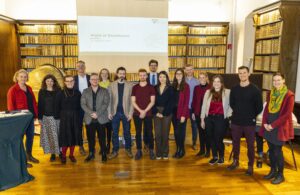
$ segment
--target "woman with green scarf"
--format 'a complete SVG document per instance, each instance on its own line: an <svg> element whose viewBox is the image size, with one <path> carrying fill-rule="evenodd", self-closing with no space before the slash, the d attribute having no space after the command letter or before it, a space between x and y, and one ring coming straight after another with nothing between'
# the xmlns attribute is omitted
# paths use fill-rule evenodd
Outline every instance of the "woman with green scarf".
<svg viewBox="0 0 300 195"><path fill-rule="evenodd" d="M283 156L282 147L286 141L290 140L294 138L294 132L292 118L292 114L294 106L294 94L286 88L284 76L280 73L275 73L272 78L273 80L273 87L267 97L267 103L263 113L262 126L260 130L260 135L264 137L267 141L269 149L269 156L271 165L271 169L268 175L265 175L264 178L270 180L272 184L281 184L284 180L283 170L284 168L284 160Z"/></svg>

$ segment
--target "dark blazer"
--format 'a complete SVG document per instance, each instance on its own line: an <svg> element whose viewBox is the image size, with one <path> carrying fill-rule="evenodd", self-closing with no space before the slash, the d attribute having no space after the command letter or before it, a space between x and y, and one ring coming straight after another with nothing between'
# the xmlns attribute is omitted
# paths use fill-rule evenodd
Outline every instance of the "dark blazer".
<svg viewBox="0 0 300 195"><path fill-rule="evenodd" d="M98 116L98 119L97 119L100 124L104 124L108 122L109 122L108 117L108 113L107 109L109 104L110 98L108 90L99 86L99 90L97 94L96 101L96 112ZM92 117L91 119L90 114L94 112L93 109L93 94L92 87L89 87L83 91L81 98L81 107L84 111L85 112L84 116L84 120L86 124L90 124L92 121Z"/></svg>
<svg viewBox="0 0 300 195"><path fill-rule="evenodd" d="M74 81L75 81L74 85L74 89L79 90L79 83L78 85L79 81L78 83L79 78L77 74L75 77L74 75ZM91 84L90 83L90 75L86 74L87 84L88 82L88 86L89 88Z"/></svg>
<svg viewBox="0 0 300 195"><path fill-rule="evenodd" d="M174 92L174 88L171 86L166 86L166 87L162 93L160 93L159 86L157 86L155 87L156 93L155 104L152 109L153 116L154 115L155 115L160 111L156 108L159 107L163 107L163 110L161 114L164 116L168 116L173 113L172 112L174 108L175 104Z"/></svg>
<svg viewBox="0 0 300 195"><path fill-rule="evenodd" d="M151 80L150 75L150 73L147 73L147 77L148 75L147 80L147 84L148 82L151 86L150 78ZM156 83L158 83L158 72L156 78ZM156 86L155 84L154 88Z"/></svg>

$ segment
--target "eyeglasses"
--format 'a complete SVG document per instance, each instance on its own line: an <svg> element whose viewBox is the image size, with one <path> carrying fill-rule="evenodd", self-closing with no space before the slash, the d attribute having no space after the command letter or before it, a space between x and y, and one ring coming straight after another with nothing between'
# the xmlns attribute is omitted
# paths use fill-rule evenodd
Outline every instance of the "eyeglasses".
<svg viewBox="0 0 300 195"><path fill-rule="evenodd" d="M69 83L74 82L74 80L67 80L64 82Z"/></svg>

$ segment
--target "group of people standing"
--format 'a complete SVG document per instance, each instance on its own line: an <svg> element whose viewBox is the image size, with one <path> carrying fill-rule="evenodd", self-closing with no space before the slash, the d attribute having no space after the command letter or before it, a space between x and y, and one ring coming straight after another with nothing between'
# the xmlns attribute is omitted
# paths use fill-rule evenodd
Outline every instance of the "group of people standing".
<svg viewBox="0 0 300 195"><path fill-rule="evenodd" d="M182 158L185 154L185 141L187 120L191 119L192 139L192 149L197 150L196 141L199 133L200 149L196 156L210 158L209 165L224 164L224 145L223 140L230 125L233 143L233 163L226 169L233 170L239 167L240 138L245 135L247 144L248 164L246 175L253 175L253 169L255 153L254 145L256 134L256 117L263 109L261 91L253 84L249 80L250 73L248 67L242 66L238 68L240 83L230 90L225 87L222 75L215 75L210 82L206 73L200 72L198 80L194 77L193 66L189 64L176 70L172 84L166 71L157 72L158 64L157 60L151 60L149 64L150 74L144 68L138 71L139 81L136 85L126 80L126 69L122 67L117 68L114 81L111 81L109 71L102 68L99 73L92 73L88 76L85 72L85 64L82 60L77 63L78 76L64 76L64 85L61 89L54 75L47 75L43 80L37 103L30 87L26 84L28 77L26 70L20 70L15 74L14 81L17 83L8 90L8 110L28 109L34 116L29 127L25 130L27 159L29 162L38 163L37 159L32 156L32 146L34 134L34 118L38 118L41 125L41 137L40 142L45 154L51 154L50 161L55 161L56 155L60 155L62 164L67 162L66 154L69 148L69 158L71 162L76 162L74 155L74 146L80 146L80 154L85 155L83 144L82 127L84 122L86 128L89 150L85 163L95 159L95 141L97 132L100 148L100 153L103 162L117 157L119 152L119 135L120 123L122 122L125 151L129 158L141 159L144 153L148 153L150 159L162 159L167 160L169 156L169 135L172 122L175 138L176 148L173 158ZM263 112L262 125L259 134L268 141L271 166L271 172L263 178L270 179L273 184L278 184L284 181L283 171L284 163L282 148L284 142L293 139L292 114L294 102L294 94L288 90L284 83L284 76L277 72L273 77L273 88L267 98L267 104ZM136 152L133 156L130 122L132 118L135 126L136 136ZM109 151L112 139L112 152Z"/></svg>

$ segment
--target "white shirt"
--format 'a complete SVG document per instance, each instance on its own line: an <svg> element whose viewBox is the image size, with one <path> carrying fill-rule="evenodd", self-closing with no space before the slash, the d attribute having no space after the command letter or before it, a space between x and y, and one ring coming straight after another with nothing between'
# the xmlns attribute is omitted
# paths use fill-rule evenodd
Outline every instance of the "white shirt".
<svg viewBox="0 0 300 195"><path fill-rule="evenodd" d="M78 76L78 81L79 91L82 93L84 89L88 88L88 85L86 75L83 76L83 77L79 75Z"/></svg>

